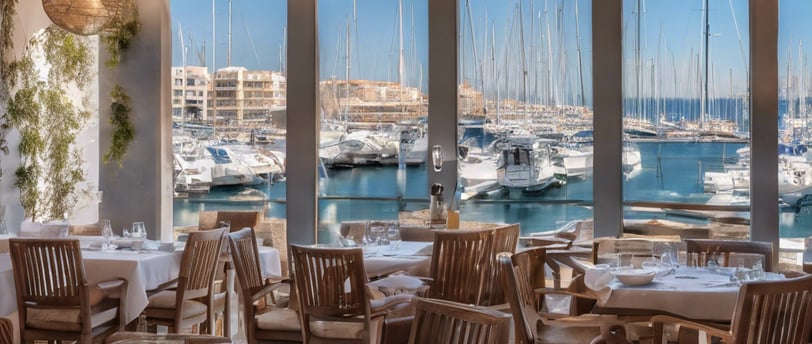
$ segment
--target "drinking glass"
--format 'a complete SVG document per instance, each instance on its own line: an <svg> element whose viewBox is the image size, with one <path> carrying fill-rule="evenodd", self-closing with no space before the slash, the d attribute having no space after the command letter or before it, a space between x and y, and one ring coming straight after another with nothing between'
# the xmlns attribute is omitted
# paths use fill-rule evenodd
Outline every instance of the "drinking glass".
<svg viewBox="0 0 812 344"><path fill-rule="evenodd" d="M104 241L105 245L110 245L112 242L113 237L113 233L110 221L109 219L103 219L102 222L102 226L101 233L104 238Z"/></svg>
<svg viewBox="0 0 812 344"><path fill-rule="evenodd" d="M389 246L390 250L394 250L398 249L401 241L401 239L398 224L391 224L388 228L386 233L386 237L389 242Z"/></svg>
<svg viewBox="0 0 812 344"><path fill-rule="evenodd" d="M134 249L137 251L140 251L146 237L146 231L144 222L134 222L132 228L130 235L133 240L132 244Z"/></svg>

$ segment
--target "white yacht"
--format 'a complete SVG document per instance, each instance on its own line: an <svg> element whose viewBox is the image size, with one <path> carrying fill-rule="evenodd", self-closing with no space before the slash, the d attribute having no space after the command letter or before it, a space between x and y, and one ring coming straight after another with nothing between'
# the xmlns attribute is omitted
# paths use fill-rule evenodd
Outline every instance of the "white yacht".
<svg viewBox="0 0 812 344"><path fill-rule="evenodd" d="M497 142L496 146L500 152L497 169L497 178L500 185L509 188L519 189L532 192L545 190L549 187L559 183L559 181L555 176L555 169L551 161L549 144L545 141L531 136L515 136Z"/></svg>

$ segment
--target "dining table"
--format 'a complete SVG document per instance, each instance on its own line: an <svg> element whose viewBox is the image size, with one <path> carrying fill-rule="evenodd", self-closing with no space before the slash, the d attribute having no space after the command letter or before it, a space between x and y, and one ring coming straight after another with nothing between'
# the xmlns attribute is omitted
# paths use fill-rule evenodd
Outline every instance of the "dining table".
<svg viewBox="0 0 812 344"><path fill-rule="evenodd" d="M175 251L165 252L153 250L145 251L119 250L106 251L83 249L82 256L85 268L86 278L89 284L93 284L118 278L122 278L128 281L126 312L126 322L130 322L136 319L148 304L148 292L167 285L178 277L181 259L183 252L182 247L178 247ZM0 294L0 316L12 313L17 310L13 271L9 253L0 253L0 290L7 291ZM272 247L259 247L260 266L264 277L277 277L281 275L281 264L278 250Z"/></svg>
<svg viewBox="0 0 812 344"><path fill-rule="evenodd" d="M404 241L393 245L368 246L364 247L364 264L368 275L371 279L375 279L387 276L391 274L400 272L417 277L429 277L433 246L433 242L411 241Z"/></svg>
<svg viewBox="0 0 812 344"><path fill-rule="evenodd" d="M673 269L658 269L657 274L651 282L638 285L627 285L614 278L613 274L619 269L600 267L585 269L585 285L594 292L598 299L597 304L601 313L622 314L660 314L675 315L696 320L728 322L732 320L741 283L730 276L735 273L735 268L696 268L680 267ZM783 275L765 272L764 279L782 279Z"/></svg>

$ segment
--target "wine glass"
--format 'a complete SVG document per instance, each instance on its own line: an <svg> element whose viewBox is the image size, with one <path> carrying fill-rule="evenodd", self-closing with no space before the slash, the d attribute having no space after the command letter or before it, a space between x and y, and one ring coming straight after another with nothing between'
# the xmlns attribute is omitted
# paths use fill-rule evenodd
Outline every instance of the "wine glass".
<svg viewBox="0 0 812 344"><path fill-rule="evenodd" d="M100 222L102 222L102 226L101 233L104 238L104 241L102 245L102 249L108 249L112 243L113 235L111 224L109 219L104 219Z"/></svg>
<svg viewBox="0 0 812 344"><path fill-rule="evenodd" d="M398 249L400 244L401 240L399 229L397 223L394 223L389 225L386 232L386 238L389 242L389 249L394 250Z"/></svg>
<svg viewBox="0 0 812 344"><path fill-rule="evenodd" d="M137 251L140 251L146 237L146 231L145 227L144 222L134 222L132 228L132 232L131 230L130 236L133 240L132 244L134 249Z"/></svg>

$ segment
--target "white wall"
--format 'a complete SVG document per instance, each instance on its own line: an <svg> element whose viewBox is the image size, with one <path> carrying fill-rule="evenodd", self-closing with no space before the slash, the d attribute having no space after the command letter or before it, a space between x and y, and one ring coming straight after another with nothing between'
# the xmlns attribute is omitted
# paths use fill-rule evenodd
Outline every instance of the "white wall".
<svg viewBox="0 0 812 344"><path fill-rule="evenodd" d="M20 160L17 147L20 141L19 133L15 130L11 130L7 135L9 154L5 155L0 154L0 167L3 173L0 182L0 204L6 206L6 213L5 217L8 228L11 232L18 232L20 223L24 220L24 211L20 203L19 190L14 184L16 180L14 174L19 165ZM78 188L90 187L94 191L99 184L99 170L98 165L99 157L98 140L99 136L98 127L99 120L97 88L94 86L98 83L97 75L93 75L89 83L85 95L89 99L88 109L92 115L87 124L77 137L78 147L83 155L86 183L78 185ZM10 61L20 58L24 54L27 42L36 33L52 24L50 20L44 12L40 1L19 1L17 5L17 14L14 18L13 49L13 54L5 58ZM94 199L82 199L69 220L71 223L82 224L94 222L98 220L98 206ZM81 94L71 94L75 104L81 104ZM0 99L0 112L5 113L7 102ZM95 50L99 40L94 37L92 41L91 51ZM90 67L95 70L97 65L97 60Z"/></svg>

